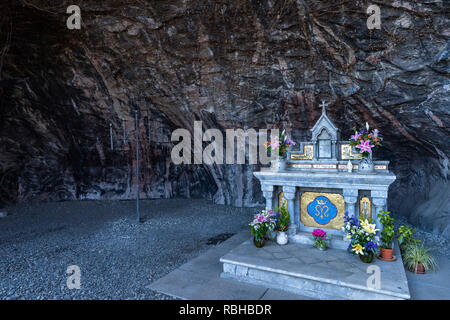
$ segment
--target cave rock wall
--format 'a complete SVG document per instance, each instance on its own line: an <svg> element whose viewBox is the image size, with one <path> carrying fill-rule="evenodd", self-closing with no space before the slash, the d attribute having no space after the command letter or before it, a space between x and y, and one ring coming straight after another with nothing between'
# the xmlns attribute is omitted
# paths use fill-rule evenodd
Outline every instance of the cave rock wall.
<svg viewBox="0 0 450 320"><path fill-rule="evenodd" d="M136 143L134 137L134 110L138 110L140 119L140 194L142 198L206 197L220 203L238 206L254 206L262 203L260 188L252 173L258 165L174 165L170 159L170 133L177 128L184 128L192 132L194 120L202 120L204 128L233 129L284 127L296 141L309 138L309 130L320 115L318 103L322 99L331 102L327 112L346 138L354 127L367 123L384 133L385 143L375 154L375 158L391 160L391 170L399 177L390 190L389 209L437 233L450 234L448 195L449 119L449 1L375 0L381 11L381 29L369 30L366 25L369 1L267 0L224 1L202 0L141 1L87 0L80 2L82 25L80 30L69 30L66 25L68 1L29 0L25 1L2 1L0 69L0 202L4 204L20 201L82 199L127 199L135 196ZM109 123L113 128L115 149L110 148ZM121 139L122 119L126 122L127 140ZM152 127L149 133L145 123L149 119Z"/></svg>

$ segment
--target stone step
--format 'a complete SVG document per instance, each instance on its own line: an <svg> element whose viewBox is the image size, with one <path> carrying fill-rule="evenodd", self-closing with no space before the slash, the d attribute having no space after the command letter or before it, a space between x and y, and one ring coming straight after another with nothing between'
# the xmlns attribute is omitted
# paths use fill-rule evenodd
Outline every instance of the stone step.
<svg viewBox="0 0 450 320"><path fill-rule="evenodd" d="M256 248L251 240L247 240L224 256L220 260L223 265L223 271L220 277L281 290L318 299L406 299L410 298L409 290L405 272L398 250L393 253L398 257L396 262L385 262L375 258L371 264L364 263L356 256L349 253L345 250L330 248L325 251L321 251L308 244L290 243L284 246L280 246L269 240L263 248ZM369 272L368 266L374 266L379 271L381 287L377 288L368 287L367 282L373 271Z"/></svg>
<svg viewBox="0 0 450 320"><path fill-rule="evenodd" d="M301 232L298 232L294 235L289 236L289 240L294 243L309 245L313 246L314 242L314 241L310 232L305 232L299 231ZM342 235L332 235L328 237L330 237L329 246L331 248L346 250L347 250L349 242L344 240Z"/></svg>

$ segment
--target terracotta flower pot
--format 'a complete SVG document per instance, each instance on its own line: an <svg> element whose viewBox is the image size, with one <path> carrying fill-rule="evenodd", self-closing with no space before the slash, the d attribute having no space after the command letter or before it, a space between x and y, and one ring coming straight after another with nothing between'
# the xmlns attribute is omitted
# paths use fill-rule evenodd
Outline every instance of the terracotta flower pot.
<svg viewBox="0 0 450 320"><path fill-rule="evenodd" d="M392 260L393 258L393 250L392 248L390 249L381 248L381 254L382 258L389 260Z"/></svg>
<svg viewBox="0 0 450 320"><path fill-rule="evenodd" d="M419 263L418 263L416 267L415 273L420 274L425 274L425 272L426 272L424 267L423 264Z"/></svg>

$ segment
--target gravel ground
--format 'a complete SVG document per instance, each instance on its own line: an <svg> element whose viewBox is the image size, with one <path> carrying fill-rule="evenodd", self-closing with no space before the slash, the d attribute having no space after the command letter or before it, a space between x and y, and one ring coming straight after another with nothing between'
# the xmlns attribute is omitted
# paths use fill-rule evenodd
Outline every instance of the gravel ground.
<svg viewBox="0 0 450 320"><path fill-rule="evenodd" d="M205 200L170 199L172 200L147 200L140 203L145 222L138 225L135 221L135 201L90 201L43 203L28 205L20 204L6 209L9 215L5 218L0 219L0 299L171 299L144 287L202 253L215 244L244 229L257 208L239 208L217 205ZM68 289L66 269L71 265L78 265L81 271L81 289Z"/></svg>

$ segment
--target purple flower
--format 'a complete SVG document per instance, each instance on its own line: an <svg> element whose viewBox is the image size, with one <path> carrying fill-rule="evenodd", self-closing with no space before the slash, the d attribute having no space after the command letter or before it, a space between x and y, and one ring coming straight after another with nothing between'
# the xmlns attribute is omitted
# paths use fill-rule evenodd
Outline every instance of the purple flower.
<svg viewBox="0 0 450 320"><path fill-rule="evenodd" d="M345 210L344 217L344 223L349 223L353 226L359 227L359 218L358 220L355 216L349 217L347 210L346 212Z"/></svg>
<svg viewBox="0 0 450 320"><path fill-rule="evenodd" d="M354 135L351 136L351 139L354 141L356 141L362 136L356 131Z"/></svg>
<svg viewBox="0 0 450 320"><path fill-rule="evenodd" d="M370 241L365 245L365 247L367 250L371 250L373 251L377 249L377 245L374 242Z"/></svg>
<svg viewBox="0 0 450 320"><path fill-rule="evenodd" d="M292 140L288 138L286 140L286 144L290 145L291 146L295 145L295 142Z"/></svg>
<svg viewBox="0 0 450 320"><path fill-rule="evenodd" d="M280 144L280 141L276 138L274 138L274 139L269 142L271 143L269 143L271 148L274 149L278 148Z"/></svg>
<svg viewBox="0 0 450 320"><path fill-rule="evenodd" d="M379 133L379 130L378 129L374 129L372 135L374 138L378 137Z"/></svg>

